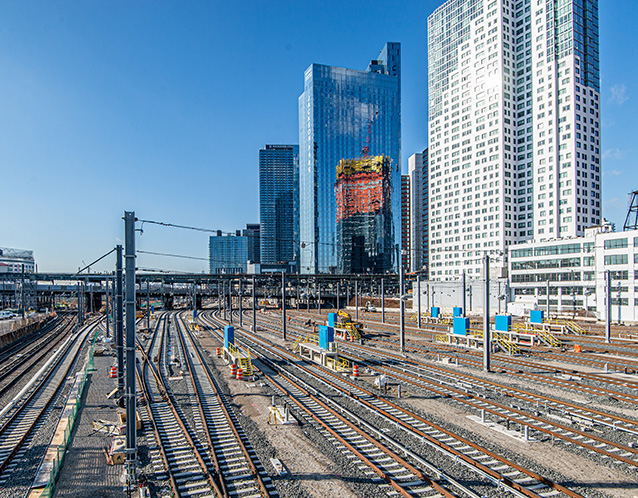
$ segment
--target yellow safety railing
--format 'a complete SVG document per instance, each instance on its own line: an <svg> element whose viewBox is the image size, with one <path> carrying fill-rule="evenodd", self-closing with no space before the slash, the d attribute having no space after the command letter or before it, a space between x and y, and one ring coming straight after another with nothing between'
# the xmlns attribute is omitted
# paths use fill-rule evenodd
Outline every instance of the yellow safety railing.
<svg viewBox="0 0 638 498"><path fill-rule="evenodd" d="M251 356L249 350L245 349L245 355L240 348L232 344L228 344L228 349L230 354L237 359L238 364L237 366L242 369L243 375L252 375L252 363Z"/></svg>
<svg viewBox="0 0 638 498"><path fill-rule="evenodd" d="M326 360L326 365L331 369L339 372L346 371L346 372L350 371L350 362L347 358L338 357L334 358L328 357Z"/></svg>
<svg viewBox="0 0 638 498"><path fill-rule="evenodd" d="M316 344L314 345L319 345L319 338L318 334L308 334L305 336L301 335L297 336L297 338L293 346L293 352L297 351L299 346L302 342Z"/></svg>
<svg viewBox="0 0 638 498"><path fill-rule="evenodd" d="M547 320L544 322L550 325L554 325L561 326L565 328L570 332L577 335L585 335L586 331L576 323L572 321L568 320L561 320L555 319L557 320Z"/></svg>
<svg viewBox="0 0 638 498"><path fill-rule="evenodd" d="M495 332L495 338L497 342L501 349L509 354L516 354L520 353L520 348L515 342L511 341L508 335L503 333Z"/></svg>
<svg viewBox="0 0 638 498"><path fill-rule="evenodd" d="M537 337L548 345L552 347L561 347L561 341L556 338L549 330L540 329L536 331Z"/></svg>
<svg viewBox="0 0 638 498"><path fill-rule="evenodd" d="M471 336L479 338L483 338L483 330L481 329L475 329L471 328L467 330L467 334Z"/></svg>
<svg viewBox="0 0 638 498"><path fill-rule="evenodd" d="M447 335L441 334L436 336L436 341L442 343L449 343L449 338Z"/></svg>
<svg viewBox="0 0 638 498"><path fill-rule="evenodd" d="M581 326L576 323L572 321L566 321L565 324L570 331L578 335L584 335L587 333L586 332Z"/></svg>

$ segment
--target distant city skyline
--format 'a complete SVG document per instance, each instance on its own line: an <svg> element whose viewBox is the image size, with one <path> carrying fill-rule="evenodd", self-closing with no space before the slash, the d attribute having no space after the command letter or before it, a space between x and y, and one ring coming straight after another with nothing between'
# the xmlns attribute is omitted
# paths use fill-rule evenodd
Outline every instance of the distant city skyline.
<svg viewBox="0 0 638 498"><path fill-rule="evenodd" d="M0 23L0 40L2 44L0 94L3 118L0 124L0 157L3 198L0 227L0 245L33 250L40 271L75 271L123 241L123 210L134 210L140 218L231 232L259 219L257 151L266 143L298 143L298 96L303 90L303 71L312 63L358 68L387 40L396 40L402 45L402 172L407 173L407 158L427 147L427 17L444 2L438 0L387 7L386 2L372 1L363 9L357 4L330 2L315 10L298 3L236 5L199 3L124 4L6 3ZM625 217L628 191L636 189L633 138L638 133L636 87L638 68L626 63L638 14L638 4L613 0L600 3L601 116L602 214L621 228ZM140 254L137 265L144 268L199 272L208 270L208 234L145 224L136 242L139 250L200 257L200 261ZM91 269L99 272L113 268L111 257Z"/></svg>

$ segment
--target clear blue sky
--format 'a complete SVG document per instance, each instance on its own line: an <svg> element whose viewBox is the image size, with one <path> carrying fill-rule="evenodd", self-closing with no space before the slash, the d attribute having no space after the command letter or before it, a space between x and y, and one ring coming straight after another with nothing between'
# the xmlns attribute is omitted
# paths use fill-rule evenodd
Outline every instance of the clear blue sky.
<svg viewBox="0 0 638 498"><path fill-rule="evenodd" d="M34 250L40 271L71 271L108 251L123 238L123 210L134 210L140 218L232 231L244 227L247 222L258 222L258 150L268 143L298 143L297 99L303 89L303 72L312 62L364 69L388 40L402 43L402 163L405 171L408 156L427 147L427 17L442 1L396 2L377 1L359 2L328 1L317 3L293 1L198 2L28 1L1 1L0 29L0 245ZM634 65L638 2L606 0L600 2L603 181L603 215L622 228L627 206L627 192L638 188L635 139L638 135L638 66ZM138 249L207 258L207 234L150 226L137 239ZM140 255L137 266L194 271L207 270L207 262ZM112 257L106 265L96 265L95 270L111 269Z"/></svg>

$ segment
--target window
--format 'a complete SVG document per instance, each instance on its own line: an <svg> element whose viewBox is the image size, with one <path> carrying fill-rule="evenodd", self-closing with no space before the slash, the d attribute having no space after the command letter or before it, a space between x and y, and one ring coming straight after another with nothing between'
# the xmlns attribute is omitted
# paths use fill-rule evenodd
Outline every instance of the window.
<svg viewBox="0 0 638 498"><path fill-rule="evenodd" d="M606 255L604 258L604 265L627 264L628 262L628 255L626 254L620 254L618 255Z"/></svg>
<svg viewBox="0 0 638 498"><path fill-rule="evenodd" d="M613 239L605 240L604 244L604 248L607 249L613 249L624 248L628 247L628 240L627 238L623 238L621 239Z"/></svg>

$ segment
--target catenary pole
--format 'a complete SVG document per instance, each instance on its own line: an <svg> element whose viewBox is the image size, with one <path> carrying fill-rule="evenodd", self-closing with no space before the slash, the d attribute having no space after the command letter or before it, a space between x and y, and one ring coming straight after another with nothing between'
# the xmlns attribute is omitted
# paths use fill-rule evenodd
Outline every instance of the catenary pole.
<svg viewBox="0 0 638 498"><path fill-rule="evenodd" d="M611 274L610 270L605 270L606 292L606 310L605 333L605 342L610 344L611 340L611 295L612 291L611 286Z"/></svg>
<svg viewBox="0 0 638 498"><path fill-rule="evenodd" d="M127 482L128 489L135 485L136 479L136 379L136 360L135 337L136 316L135 309L136 305L135 290L135 212L125 212L125 261L126 271L125 275L126 283L126 384L125 389L126 411L126 460Z"/></svg>
<svg viewBox="0 0 638 498"><path fill-rule="evenodd" d="M417 310L418 328L420 329L422 328L421 317L421 276L417 274Z"/></svg>
<svg viewBox="0 0 638 498"><path fill-rule="evenodd" d="M404 271L403 264L400 263L400 274L399 291L400 313L400 351L404 353L405 347L405 312L404 289Z"/></svg>
<svg viewBox="0 0 638 498"><path fill-rule="evenodd" d="M484 348L483 367L486 372L490 372L490 357L491 341L489 323L490 325L489 296L490 285L489 278L489 255L485 253L484 260L484 309L483 330Z"/></svg>
<svg viewBox="0 0 638 498"><path fill-rule="evenodd" d="M285 278L285 272L283 271L281 272L282 284L282 324L283 340L286 341L286 301Z"/></svg>
<svg viewBox="0 0 638 498"><path fill-rule="evenodd" d="M256 332L256 278L254 274L252 277L252 328L253 332Z"/></svg>
<svg viewBox="0 0 638 498"><path fill-rule="evenodd" d="M117 245L116 250L116 271L115 280L116 304L115 311L115 329L117 356L117 371L118 397L124 396L124 352L123 329L123 249L122 245Z"/></svg>

